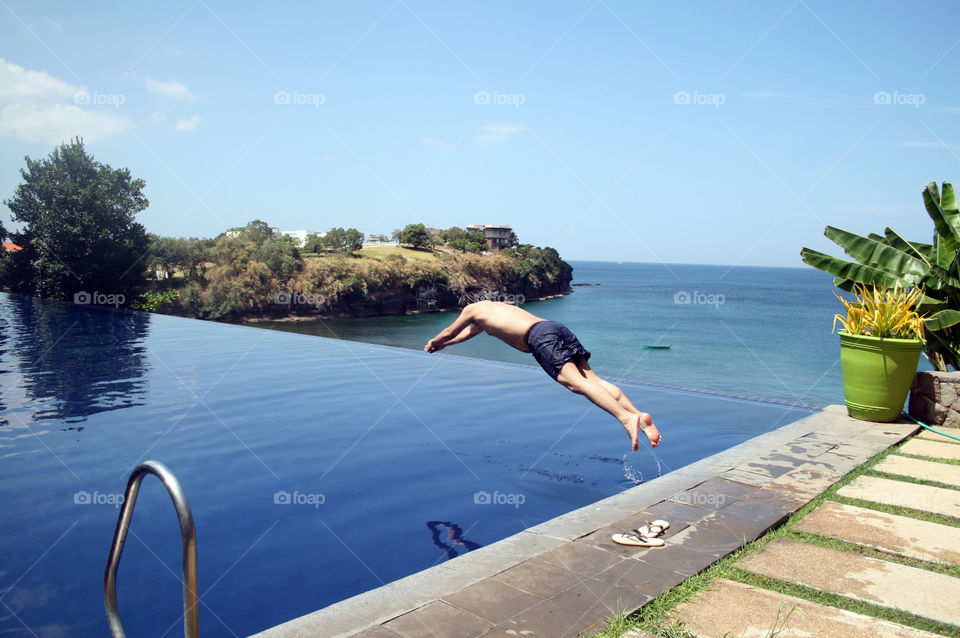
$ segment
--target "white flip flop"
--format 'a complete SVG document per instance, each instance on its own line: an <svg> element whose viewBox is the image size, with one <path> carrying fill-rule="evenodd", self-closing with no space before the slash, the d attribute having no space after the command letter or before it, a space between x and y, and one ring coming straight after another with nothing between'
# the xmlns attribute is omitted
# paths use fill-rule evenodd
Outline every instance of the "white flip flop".
<svg viewBox="0 0 960 638"><path fill-rule="evenodd" d="M638 533L647 537L654 538L659 536L670 527L670 523L665 520L660 519L650 522L649 520L645 525L641 526L634 530L631 530L631 533Z"/></svg>
<svg viewBox="0 0 960 638"><path fill-rule="evenodd" d="M645 547L659 547L665 544L663 540L658 538L653 538L639 533L635 530L630 533L613 534L612 537L613 542L623 545Z"/></svg>

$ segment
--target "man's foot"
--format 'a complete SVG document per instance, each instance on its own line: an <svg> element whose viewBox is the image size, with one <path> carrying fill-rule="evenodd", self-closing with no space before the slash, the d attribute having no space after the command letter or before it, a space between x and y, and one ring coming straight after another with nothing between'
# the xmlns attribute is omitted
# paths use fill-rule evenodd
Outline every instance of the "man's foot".
<svg viewBox="0 0 960 638"><path fill-rule="evenodd" d="M657 447L662 438L657 428L653 423L649 413L632 414L630 420L624 426L631 440L633 451L637 451L639 446L639 431L641 431L646 435L650 442L652 447Z"/></svg>

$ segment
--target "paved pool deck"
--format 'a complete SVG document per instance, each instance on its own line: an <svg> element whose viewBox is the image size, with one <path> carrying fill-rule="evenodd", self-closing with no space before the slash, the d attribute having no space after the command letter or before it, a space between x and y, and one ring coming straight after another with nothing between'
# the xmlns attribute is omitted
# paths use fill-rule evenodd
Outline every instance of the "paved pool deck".
<svg viewBox="0 0 960 638"><path fill-rule="evenodd" d="M603 627L604 618L613 614L619 604L626 612L633 612L655 597L762 535L872 456L916 433L919 427L911 423L878 424L849 418L843 405L831 407L685 467L446 562L256 634L256 638L385 638L435 636L505 636L550 637L577 636ZM671 522L662 548L627 548L612 543L610 535L660 517Z"/></svg>

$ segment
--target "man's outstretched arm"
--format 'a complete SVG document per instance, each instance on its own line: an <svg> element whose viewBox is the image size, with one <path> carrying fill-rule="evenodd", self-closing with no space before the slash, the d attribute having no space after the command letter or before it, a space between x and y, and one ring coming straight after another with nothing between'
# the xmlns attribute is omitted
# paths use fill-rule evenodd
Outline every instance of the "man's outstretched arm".
<svg viewBox="0 0 960 638"><path fill-rule="evenodd" d="M429 352L435 352L442 349L447 346L464 341L483 331L477 325L473 323L473 316L468 306L452 324L439 333L425 345L424 351Z"/></svg>

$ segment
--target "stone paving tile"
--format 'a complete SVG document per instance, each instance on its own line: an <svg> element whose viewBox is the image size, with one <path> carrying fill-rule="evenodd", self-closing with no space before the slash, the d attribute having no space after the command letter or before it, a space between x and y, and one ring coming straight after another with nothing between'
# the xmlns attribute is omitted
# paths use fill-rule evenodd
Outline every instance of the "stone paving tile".
<svg viewBox="0 0 960 638"><path fill-rule="evenodd" d="M933 638L934 634L901 625L728 580L718 580L694 599L678 606L674 614L684 623L684 627L701 638L744 637L770 636L771 629L785 629L782 636L805 636L832 637L869 636L873 638Z"/></svg>
<svg viewBox="0 0 960 638"><path fill-rule="evenodd" d="M955 460L960 460L960 446L949 443L944 443L917 439L913 439L902 446L899 451L905 454L910 454L914 455Z"/></svg>
<svg viewBox="0 0 960 638"><path fill-rule="evenodd" d="M670 568L666 568L635 560L627 560L615 565L587 582L599 582L608 586L642 594L647 600L642 600L628 611L632 612L651 598L681 583L686 577ZM635 597L628 602L635 603L639 597ZM625 603L624 608L629 608Z"/></svg>
<svg viewBox="0 0 960 638"><path fill-rule="evenodd" d="M786 443L778 447L779 452L801 459L810 460L816 458L835 447L836 444L827 442L806 440L800 438Z"/></svg>
<svg viewBox="0 0 960 638"><path fill-rule="evenodd" d="M887 473L923 479L960 487L960 466L932 461L910 458L897 455L890 455L877 464L873 469Z"/></svg>
<svg viewBox="0 0 960 638"><path fill-rule="evenodd" d="M691 526L672 539L673 544L682 544L699 552L712 555L719 558L740 549L743 544L742 540L726 533L709 529L701 529L696 526Z"/></svg>
<svg viewBox="0 0 960 638"><path fill-rule="evenodd" d="M780 453L770 453L755 460L738 467L744 471L755 473L769 478L774 479L796 468L804 462L803 460L794 458Z"/></svg>
<svg viewBox="0 0 960 638"><path fill-rule="evenodd" d="M748 471L738 466L722 472L717 476L719 478L751 486L757 488L763 487L772 480L769 476Z"/></svg>
<svg viewBox="0 0 960 638"><path fill-rule="evenodd" d="M926 440L930 440L945 443L960 444L960 441L955 440L937 433L925 429L915 438ZM941 426L934 426L939 430L955 436L960 436L960 429L956 428L948 428Z"/></svg>
<svg viewBox="0 0 960 638"><path fill-rule="evenodd" d="M783 489L771 488L768 486L742 498L741 502L754 502L767 504L775 506L782 510L788 514L795 512L812 499L804 495L800 495L792 491L784 491Z"/></svg>
<svg viewBox="0 0 960 638"><path fill-rule="evenodd" d="M718 531L746 541L753 541L771 528L781 523L787 518L787 514L777 506L763 503L739 501L717 511L697 523L698 528Z"/></svg>
<svg viewBox="0 0 960 638"><path fill-rule="evenodd" d="M777 478L768 485L767 489L774 489L808 497L808 501L825 491L842 477L834 472L826 473L803 468L798 468Z"/></svg>
<svg viewBox="0 0 960 638"><path fill-rule="evenodd" d="M635 556L635 560L665 570L671 570L688 577L701 572L718 560L714 554L707 554L696 550L683 544L669 544Z"/></svg>
<svg viewBox="0 0 960 638"><path fill-rule="evenodd" d="M960 565L960 528L948 526L829 501L825 501L796 525L796 529L874 547L887 552L927 561L939 561Z"/></svg>
<svg viewBox="0 0 960 638"><path fill-rule="evenodd" d="M487 579L452 594L445 596L443 600L455 607L496 623L504 621L542 602L543 599L505 584L493 579Z"/></svg>
<svg viewBox="0 0 960 638"><path fill-rule="evenodd" d="M745 496L755 491L755 487L718 478L712 478L692 488L680 492L672 496L669 500L673 502L699 507L704 509L713 510L719 509L741 497Z"/></svg>
<svg viewBox="0 0 960 638"><path fill-rule="evenodd" d="M455 636L467 638L480 636L493 627L494 623L485 620L441 601L436 601L401 616L384 624L384 627L405 638L444 638Z"/></svg>
<svg viewBox="0 0 960 638"><path fill-rule="evenodd" d="M669 521L672 525L681 525L685 526L697 522L710 513L708 510L698 507L674 502L669 500L665 500L644 509L649 514L655 519L663 519Z"/></svg>
<svg viewBox="0 0 960 638"><path fill-rule="evenodd" d="M539 597L549 598L578 583L583 578L568 569L562 568L538 558L532 558L500 573L493 577L493 579Z"/></svg>
<svg viewBox="0 0 960 638"><path fill-rule="evenodd" d="M889 505L916 509L960 518L960 491L868 476L859 476L854 481L840 489L837 494L844 497L865 500Z"/></svg>
<svg viewBox="0 0 960 638"><path fill-rule="evenodd" d="M350 638L403 638L400 635L386 628L382 626L376 626L365 630L358 633L352 634Z"/></svg>
<svg viewBox="0 0 960 638"><path fill-rule="evenodd" d="M573 588L553 599L541 603L524 611L497 625L504 633L491 635L510 635L515 637L571 638L579 635L594 627L601 628L603 618L615 613L587 592L588 597L584 597L584 590Z"/></svg>
<svg viewBox="0 0 960 638"><path fill-rule="evenodd" d="M558 567L574 573L582 577L591 577L596 575L624 559L587 543L579 542L572 542L540 555L539 559Z"/></svg>
<svg viewBox="0 0 960 638"><path fill-rule="evenodd" d="M960 625L960 605L943 603L960 599L960 579L913 567L825 548L787 539L774 539L758 552L746 557L737 566L754 573L785 581L792 582L891 608L899 609L942 622Z"/></svg>

